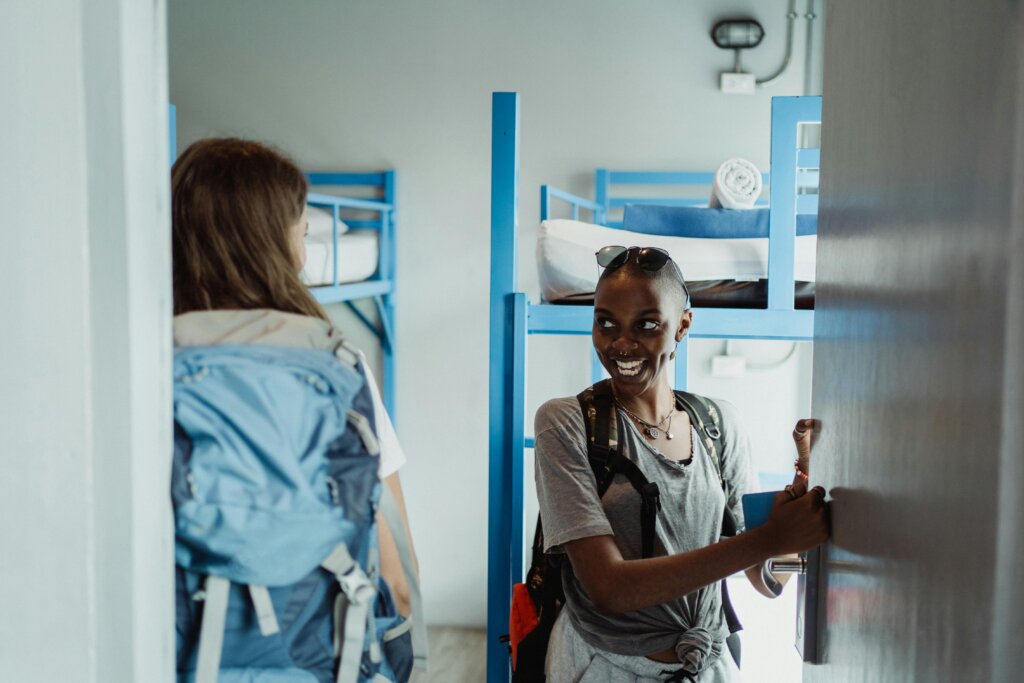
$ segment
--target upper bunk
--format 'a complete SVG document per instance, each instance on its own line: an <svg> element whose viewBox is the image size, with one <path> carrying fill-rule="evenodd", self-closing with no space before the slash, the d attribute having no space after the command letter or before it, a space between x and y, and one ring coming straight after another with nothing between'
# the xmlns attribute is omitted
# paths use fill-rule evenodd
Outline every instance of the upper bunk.
<svg viewBox="0 0 1024 683"><path fill-rule="evenodd" d="M808 124L821 124L821 97L777 97L772 100L771 171L763 175L770 201L750 211L698 208L706 203L715 174L703 172L596 170L593 201L546 185L541 188L541 228L539 252L542 280L549 294L554 289L544 282L546 267L553 267L563 283L591 281L589 292L583 290L580 297L587 304L597 272L592 253L605 244L657 246L667 249L680 264L692 290L695 314L690 336L700 338L741 338L807 340L813 337L813 291L820 155L816 136L806 134ZM590 334L593 315L591 305L565 305L573 302L571 295L556 303L544 300L524 302L528 334ZM560 229L558 247L545 254L552 227ZM558 212L571 216L571 221L550 221ZM492 235L492 244L502 245L503 235ZM574 222L588 216L594 225Z"/></svg>
<svg viewBox="0 0 1024 683"><path fill-rule="evenodd" d="M316 299L323 304L344 302L393 294L395 284L395 207L396 175L393 169L381 172L362 173L318 172L305 174L312 189L331 188L332 193L310 191L307 197L309 232L305 241L307 253L303 279Z"/></svg>
<svg viewBox="0 0 1024 683"><path fill-rule="evenodd" d="M307 196L307 217L309 228L305 239L306 259L301 277L316 300L322 304L343 303L367 330L380 341L383 358L382 392L385 406L393 420L396 416L395 393L395 259L396 255L395 222L396 171L366 173L316 172L305 174L311 190L325 188L332 193L310 191ZM376 322L355 303L360 300L370 300L376 311Z"/></svg>

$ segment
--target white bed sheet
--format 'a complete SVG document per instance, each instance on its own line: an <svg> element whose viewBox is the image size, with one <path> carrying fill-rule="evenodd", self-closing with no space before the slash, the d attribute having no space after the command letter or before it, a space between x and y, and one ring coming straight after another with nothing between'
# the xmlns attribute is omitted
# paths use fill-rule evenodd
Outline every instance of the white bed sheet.
<svg viewBox="0 0 1024 683"><path fill-rule="evenodd" d="M731 239L671 237L644 234L564 219L553 219L542 222L537 240L537 261L543 297L546 301L558 301L571 296L594 292L599 273L594 254L602 247L610 245L659 247L666 250L677 263L688 281L719 280L753 281L767 277L768 238ZM795 280L813 282L815 278L816 235L797 236L795 247Z"/></svg>
<svg viewBox="0 0 1024 683"><path fill-rule="evenodd" d="M377 270L379 255L378 243L379 235L376 230L351 230L339 236L338 245L339 253L338 284L360 282L372 276ZM302 281L309 286L328 285L332 284L332 260L333 242L330 234L311 234L305 238L306 252L306 263L302 273Z"/></svg>

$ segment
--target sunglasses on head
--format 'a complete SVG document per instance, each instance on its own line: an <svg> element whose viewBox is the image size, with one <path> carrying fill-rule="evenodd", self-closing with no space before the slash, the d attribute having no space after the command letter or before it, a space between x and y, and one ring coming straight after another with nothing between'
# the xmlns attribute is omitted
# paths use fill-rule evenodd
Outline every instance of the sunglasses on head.
<svg viewBox="0 0 1024 683"><path fill-rule="evenodd" d="M654 247L627 247L616 245L603 247L595 253L598 265L608 271L612 271L626 264L632 258L639 267L650 272L660 271L671 259L669 253L663 249ZM682 286L686 299L685 306L689 307L690 295L684 279L676 267L675 272Z"/></svg>
<svg viewBox="0 0 1024 683"><path fill-rule="evenodd" d="M636 263L645 270L653 272L660 270L670 259L668 252L662 249L653 247L627 247L614 245L602 247L596 254L597 264L607 270L617 269L629 261L632 256Z"/></svg>

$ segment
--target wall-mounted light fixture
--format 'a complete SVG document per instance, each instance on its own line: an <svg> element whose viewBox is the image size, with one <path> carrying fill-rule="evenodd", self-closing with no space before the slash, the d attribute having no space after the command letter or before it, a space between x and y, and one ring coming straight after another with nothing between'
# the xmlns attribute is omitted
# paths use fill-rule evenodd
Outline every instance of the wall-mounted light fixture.
<svg viewBox="0 0 1024 683"><path fill-rule="evenodd" d="M764 30L760 23L750 18L738 18L719 21L712 27L711 38L718 48L735 50L734 69L730 72L720 73L720 87L723 92L735 94L751 94L755 91L756 80L753 74L743 72L742 64L742 50L757 47L764 38Z"/></svg>
<svg viewBox="0 0 1024 683"><path fill-rule="evenodd" d="M764 30L760 23L755 20L747 18L748 19L728 19L717 22L713 27L711 33L712 40L719 48L739 50L753 48L760 44L764 36Z"/></svg>
<svg viewBox="0 0 1024 683"><path fill-rule="evenodd" d="M764 30L760 23L751 18L738 18L719 21L711 28L711 38L717 47L736 51L733 71L720 73L720 87L723 92L738 94L752 94L757 86L766 87L776 82L787 70L792 60L794 36L794 23L801 17L807 20L805 53L804 94L810 93L811 83L811 71L813 24L818 18L816 10L816 0L806 0L806 12L802 15L796 11L797 0L789 0L786 21L785 55L780 67L768 77L757 79L753 74L745 73L742 68L741 51L758 46L764 38Z"/></svg>

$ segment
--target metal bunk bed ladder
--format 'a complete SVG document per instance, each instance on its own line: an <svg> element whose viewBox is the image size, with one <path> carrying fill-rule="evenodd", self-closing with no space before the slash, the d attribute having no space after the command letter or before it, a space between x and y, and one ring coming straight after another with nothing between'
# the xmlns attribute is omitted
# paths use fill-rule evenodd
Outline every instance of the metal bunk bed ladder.
<svg viewBox="0 0 1024 683"><path fill-rule="evenodd" d="M331 210L333 217L332 240L332 285L311 287L310 291L320 304L342 303L380 340L383 353L383 400L390 417L395 420L395 306L396 276L395 263L396 251L395 236L396 214L395 207L396 189L396 172L391 170L377 173L307 173L307 179L311 186L336 186L369 188L383 197L379 200L335 196L310 192L307 197L307 204ZM338 225L342 211L375 212L376 218L344 219L349 228L377 230L379 234L379 257L377 272L366 281L338 285L339 230ZM354 302L360 299L372 299L381 324L375 324Z"/></svg>
<svg viewBox="0 0 1024 683"><path fill-rule="evenodd" d="M525 434L526 370L527 336L537 334L590 335L593 316L593 306L531 304L525 293L517 291L516 270L520 146L519 135L520 106L518 93L494 93L492 99L491 274L490 301L490 394L488 560L487 683L508 683L510 671L507 646L498 639L509 631L509 612L512 585L522 581L524 556L523 529L523 451L534 444ZM795 310L794 260L797 213L817 212L817 195L801 194L802 188L817 185L818 150L798 149L798 125L821 121L821 97L777 97L772 99L772 128L768 284L768 305L766 309L697 308L689 337L812 340L814 311ZM634 201L658 201L611 198L610 184L711 184L712 173L645 173L598 170L595 202L545 185L541 189L541 216L546 220L555 201L568 202L575 220L582 211L590 211L594 222L607 225L608 211ZM677 352L675 381L678 388L686 387L686 339ZM679 205L694 205L696 200L664 200Z"/></svg>

